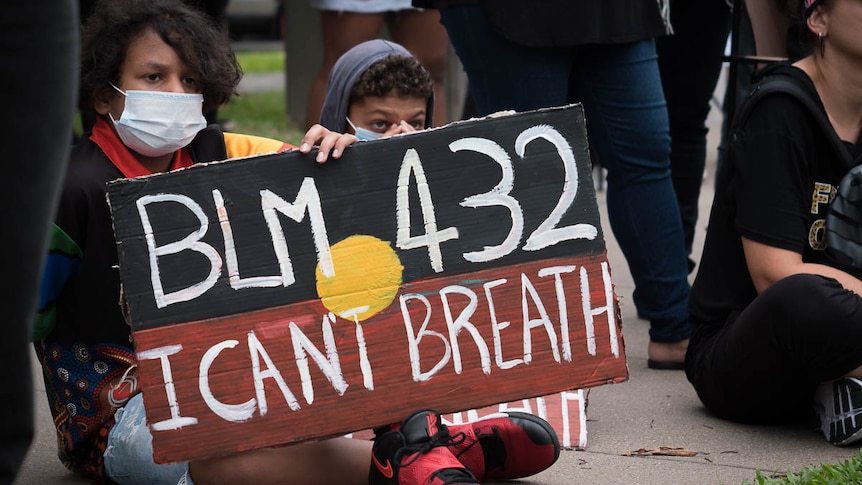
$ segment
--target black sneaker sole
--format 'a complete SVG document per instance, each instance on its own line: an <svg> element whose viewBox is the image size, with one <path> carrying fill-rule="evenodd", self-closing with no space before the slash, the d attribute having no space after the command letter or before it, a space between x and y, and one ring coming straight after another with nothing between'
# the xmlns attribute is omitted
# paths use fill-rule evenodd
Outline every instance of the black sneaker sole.
<svg viewBox="0 0 862 485"><path fill-rule="evenodd" d="M862 440L862 381L854 379L844 378L833 382L833 399L831 412L826 414L828 428L824 428L828 442L840 446L852 444Z"/></svg>

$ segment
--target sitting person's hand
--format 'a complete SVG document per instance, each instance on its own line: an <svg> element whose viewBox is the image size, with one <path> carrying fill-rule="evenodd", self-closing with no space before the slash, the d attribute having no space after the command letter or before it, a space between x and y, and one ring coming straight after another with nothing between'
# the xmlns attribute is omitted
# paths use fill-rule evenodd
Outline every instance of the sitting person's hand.
<svg viewBox="0 0 862 485"><path fill-rule="evenodd" d="M418 129L404 120L402 120L397 124L392 124L381 136L381 138L386 138L397 134L414 132Z"/></svg>
<svg viewBox="0 0 862 485"><path fill-rule="evenodd" d="M345 148L358 140L353 134L342 134L331 131L319 124L315 124L306 133L300 143L300 152L304 154L310 153L313 146L318 146L319 151L315 160L319 163L323 163L327 161L330 154L335 159L340 158L343 153Z"/></svg>

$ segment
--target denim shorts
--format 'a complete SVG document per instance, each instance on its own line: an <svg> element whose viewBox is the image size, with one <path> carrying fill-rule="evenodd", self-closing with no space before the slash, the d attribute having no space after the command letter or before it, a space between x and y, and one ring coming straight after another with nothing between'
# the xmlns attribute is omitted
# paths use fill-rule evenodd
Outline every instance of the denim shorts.
<svg viewBox="0 0 862 485"><path fill-rule="evenodd" d="M318 10L323 10L358 13L379 13L391 11L398 11L408 9L412 9L411 4L411 0L310 0L311 6Z"/></svg>
<svg viewBox="0 0 862 485"><path fill-rule="evenodd" d="M104 453L105 474L112 480L121 485L176 485L188 468L188 462L156 464L153 459L152 437L146 419L142 395L139 393L128 401L126 405L118 410L115 415L116 423L109 433L107 447Z"/></svg>

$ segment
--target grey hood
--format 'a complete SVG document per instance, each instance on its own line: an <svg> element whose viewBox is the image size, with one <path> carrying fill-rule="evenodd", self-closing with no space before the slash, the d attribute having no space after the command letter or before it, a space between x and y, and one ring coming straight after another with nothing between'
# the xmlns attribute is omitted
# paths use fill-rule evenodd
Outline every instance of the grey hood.
<svg viewBox="0 0 862 485"><path fill-rule="evenodd" d="M353 87L363 73L372 65L378 61L390 55L397 55L411 57L415 57L402 46L396 43L381 39L374 39L357 45L341 56L332 69L328 81L326 95L320 116L319 124L330 130L341 133L347 133L347 125L346 118L348 113L350 93ZM432 127L434 97L433 92L429 98L426 113L426 128Z"/></svg>

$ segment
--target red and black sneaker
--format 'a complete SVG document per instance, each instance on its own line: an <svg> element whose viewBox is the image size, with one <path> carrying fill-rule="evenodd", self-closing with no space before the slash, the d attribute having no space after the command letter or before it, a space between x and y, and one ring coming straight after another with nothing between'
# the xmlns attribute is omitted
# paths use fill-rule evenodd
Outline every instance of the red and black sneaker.
<svg viewBox="0 0 862 485"><path fill-rule="evenodd" d="M450 447L454 445L453 439L436 411L424 410L415 413L407 418L398 426L377 430L372 451L372 462L369 475L369 485L479 485L478 479L453 455Z"/></svg>
<svg viewBox="0 0 862 485"><path fill-rule="evenodd" d="M449 431L454 439L450 449L457 459L479 479L499 480L521 478L536 474L548 468L556 462L561 452L558 437L551 425L541 418L532 414L519 412L502 412L462 425L449 425Z"/></svg>

